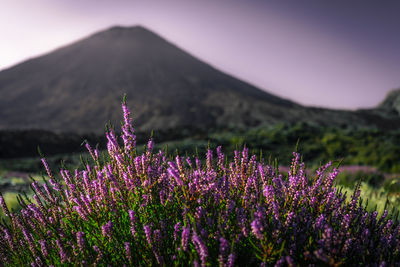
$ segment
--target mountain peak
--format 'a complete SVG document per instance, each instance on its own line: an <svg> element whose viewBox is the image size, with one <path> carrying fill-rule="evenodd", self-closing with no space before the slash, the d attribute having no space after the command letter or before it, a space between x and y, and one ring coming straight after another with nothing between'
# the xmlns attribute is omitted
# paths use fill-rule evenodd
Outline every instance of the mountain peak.
<svg viewBox="0 0 400 267"><path fill-rule="evenodd" d="M151 37L156 38L156 39L165 41L164 39L152 31L141 25L129 26L123 26L117 25L111 27L107 29L96 33L91 36L94 37L101 37L117 39L124 38L134 38L138 39L142 38Z"/></svg>
<svg viewBox="0 0 400 267"><path fill-rule="evenodd" d="M111 32L120 32L118 33L127 32L132 33L145 32L154 34L152 31L141 25L129 26L127 26L115 25L103 31L102 31L98 33Z"/></svg>
<svg viewBox="0 0 400 267"><path fill-rule="evenodd" d="M63 47L43 56L29 60L0 73L0 129L42 129L61 132L103 132L104 123L111 120L116 126L121 116L119 108L122 96L126 93L134 113L137 129L169 129L179 127L217 127L257 125L274 121L285 116L292 119L286 109L299 105L267 93L251 85L236 79L208 65L149 30L140 25L131 27L115 26Z"/></svg>

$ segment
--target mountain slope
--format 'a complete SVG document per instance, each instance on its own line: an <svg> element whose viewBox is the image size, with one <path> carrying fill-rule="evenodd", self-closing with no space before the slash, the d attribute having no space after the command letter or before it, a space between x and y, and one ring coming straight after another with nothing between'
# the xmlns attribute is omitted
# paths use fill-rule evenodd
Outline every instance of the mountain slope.
<svg viewBox="0 0 400 267"><path fill-rule="evenodd" d="M142 130L181 128L186 127L206 129L213 127L243 127L265 125L286 122L310 121L317 124L341 125L346 124L366 126L382 124L393 126L393 122L381 121L379 115L360 112L339 111L304 107L293 102L277 97L219 71L199 60L143 27L137 26L128 28L116 27L100 32L43 56L32 59L0 72L0 129L40 129L58 132L93 133L103 133L105 122L110 121L117 126L121 118L120 102L124 93L128 95L128 102L133 112L137 129Z"/></svg>
<svg viewBox="0 0 400 267"><path fill-rule="evenodd" d="M400 116L400 89L396 89L398 90L393 90L387 94L386 98L381 102L377 108L378 109L386 112L389 114L396 116Z"/></svg>
<svg viewBox="0 0 400 267"><path fill-rule="evenodd" d="M252 86L235 79L218 71L174 46L155 34L141 27L124 28L114 27L62 48L44 56L30 60L0 73L0 93L2 97L0 101L0 128L36 128L59 131L102 132L104 123L109 120L116 122L120 120L120 104L123 94L127 93L130 105L133 109L138 126L142 128L154 128L182 126L193 124L211 126L218 124L218 117L228 124L236 125L240 121L233 121L231 113L225 114L225 108L219 104L209 105L209 101L215 95L225 95L231 102L225 104L232 107L236 105L246 105L254 99L273 105L292 107L295 104L266 93Z"/></svg>

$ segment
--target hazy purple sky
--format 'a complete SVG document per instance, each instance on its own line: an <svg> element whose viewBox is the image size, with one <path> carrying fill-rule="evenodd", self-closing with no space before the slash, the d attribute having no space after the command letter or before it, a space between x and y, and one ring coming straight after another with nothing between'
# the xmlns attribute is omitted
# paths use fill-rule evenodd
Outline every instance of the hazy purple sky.
<svg viewBox="0 0 400 267"><path fill-rule="evenodd" d="M384 1L352 0L340 1L302 0L277 0L273 1L261 0L129 0L0 0L0 70L11 66L28 58L43 54L63 45L114 25L130 26L140 24L152 30L199 58L224 71L270 92L296 101L302 104L341 108L372 107L382 100L389 90L400 87L400 1Z"/></svg>

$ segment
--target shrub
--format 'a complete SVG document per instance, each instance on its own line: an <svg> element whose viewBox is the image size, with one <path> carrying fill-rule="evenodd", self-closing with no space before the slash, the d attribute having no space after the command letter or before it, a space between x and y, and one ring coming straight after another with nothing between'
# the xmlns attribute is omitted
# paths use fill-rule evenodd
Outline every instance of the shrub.
<svg viewBox="0 0 400 267"><path fill-rule="evenodd" d="M60 170L60 177L53 175L44 158L42 160L50 179L41 185L35 180L32 184L34 202L18 197L22 208L21 212L10 213L1 196L0 203L9 220L0 225L0 256L4 265L105 265L120 266L125 265L146 266L150 265L181 266L191 265L198 266L300 265L309 264L321 265L400 264L399 223L385 211L379 218L376 211L368 212L359 197L360 191L358 185L348 202L345 195L332 184L339 172L335 167L330 172L331 162L319 168L313 177L307 176L299 155L295 152L287 178L277 174L275 169L254 156L249 157L247 147L240 152L235 150L233 161L228 163L220 147L214 152L208 149L203 165L199 158L178 156L174 159L169 158L163 151L153 152L153 143L151 139L142 155L135 152L136 139L127 107L123 102L124 120L121 134L123 145L119 145L117 138L112 129L106 131L108 154L101 156L87 144L93 162L85 161L85 168L70 171L65 168Z"/></svg>

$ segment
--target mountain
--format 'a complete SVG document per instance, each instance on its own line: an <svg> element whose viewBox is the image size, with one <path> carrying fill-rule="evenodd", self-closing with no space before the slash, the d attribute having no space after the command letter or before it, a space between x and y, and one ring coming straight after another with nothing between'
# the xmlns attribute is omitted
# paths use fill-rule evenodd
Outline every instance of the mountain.
<svg viewBox="0 0 400 267"><path fill-rule="evenodd" d="M325 125L348 125L386 127L393 127L395 118L382 120L379 114L371 112L354 112L305 107L293 102L273 95L228 75L201 61L152 32L140 26L134 27L115 27L102 31L40 57L32 59L0 72L0 129L22 130L37 129L56 132L91 133L103 134L105 122L109 121L118 126L121 119L120 103L125 92L138 130L195 128L202 129L232 127L249 127L274 124L283 122L290 123L305 121Z"/></svg>
<svg viewBox="0 0 400 267"><path fill-rule="evenodd" d="M400 116L400 89L396 89L398 90L393 90L387 94L387 95L383 102L380 103L377 108L379 110L381 110L385 112L394 116Z"/></svg>
<svg viewBox="0 0 400 267"><path fill-rule="evenodd" d="M0 128L23 129L43 129L55 131L85 132L92 131L100 133L104 131L104 123L110 120L116 123L121 119L120 104L124 93L126 93L138 127L145 129L153 129L192 125L208 127L224 123L234 126L249 123L264 119L251 110L255 100L255 105L267 103L269 107L291 107L297 105L264 92L250 85L233 78L200 61L143 27L138 26L128 28L114 27L40 57L25 62L0 73Z"/></svg>

